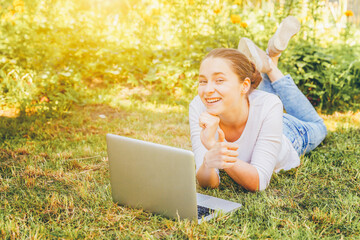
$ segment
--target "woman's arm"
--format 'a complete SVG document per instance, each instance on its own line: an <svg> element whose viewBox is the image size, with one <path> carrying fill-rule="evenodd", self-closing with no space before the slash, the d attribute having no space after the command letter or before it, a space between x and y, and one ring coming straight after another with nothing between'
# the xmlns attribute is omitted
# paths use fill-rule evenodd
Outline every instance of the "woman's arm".
<svg viewBox="0 0 360 240"><path fill-rule="evenodd" d="M190 104L189 109L189 121L191 138L192 150L194 154L196 167L196 177L199 182L200 186L205 187L212 187L214 188L218 186L220 181L218 174L218 169L206 167L204 164L204 160L205 156L208 151L201 141L201 135L202 127L199 126L199 121L200 115L207 109L203 105L198 95Z"/></svg>
<svg viewBox="0 0 360 240"><path fill-rule="evenodd" d="M216 168L209 168L204 165L206 164L202 164L197 172L196 177L201 187L206 187L217 188L219 185L220 181L217 173L215 169Z"/></svg>
<svg viewBox="0 0 360 240"><path fill-rule="evenodd" d="M252 165L240 160L236 158L237 154L236 149L238 147L231 143L220 142L221 138L217 145L208 151L205 155L203 163L200 167L198 171L196 176L198 180L201 187L208 187L215 188L219 186L220 181L217 173L215 169L224 169L232 179L245 188L250 191L257 191L259 188L259 175L257 169Z"/></svg>
<svg viewBox="0 0 360 240"><path fill-rule="evenodd" d="M214 188L218 187L220 181L217 173L215 169L225 169L233 167L237 159L238 152L236 151L238 147L237 144L224 142L225 138L224 132L220 129L218 131L219 137L218 141L212 146L210 150L206 152L203 163L199 169L196 176L199 182L200 186L205 187L210 187Z"/></svg>
<svg viewBox="0 0 360 240"><path fill-rule="evenodd" d="M201 187L208 187L215 188L219 186L220 181L218 173L218 168L231 167L237 159L236 160L237 152L237 145L232 143L223 143L224 135L222 131L219 132L219 138L216 142L215 136L209 136L215 134L213 133L208 135L206 134L202 134L203 129L211 126L205 117L200 122L200 116L207 109L203 106L199 97L196 97L191 103L189 107L189 119L191 138L192 147L195 158L196 168L196 177ZM209 150L203 145L201 138L206 142L206 138L213 139L215 142L208 144ZM221 159L221 153L231 155L226 159ZM233 163L221 164L221 161L229 161ZM216 133L218 125L214 128ZM220 164L216 164L216 161L220 161ZM199 127L201 123L202 127ZM234 159L231 159L232 155Z"/></svg>
<svg viewBox="0 0 360 240"><path fill-rule="evenodd" d="M224 169L231 178L240 185L242 186L246 189L250 191L255 191L259 190L259 175L257 169L253 166L252 165L240 160L238 160L234 166L230 168Z"/></svg>
<svg viewBox="0 0 360 240"><path fill-rule="evenodd" d="M240 185L251 191L263 190L268 186L279 156L278 156L281 148L282 140L282 124L283 108L280 99L275 96L271 96L266 99L266 111L259 112L259 119L264 118L261 122L259 134L257 134L255 146L254 146L250 163L239 160L236 163L232 168L225 169L229 176Z"/></svg>
<svg viewBox="0 0 360 240"><path fill-rule="evenodd" d="M200 113L196 114L196 109L190 105L190 112L189 116L191 133L191 137L197 168L197 172L196 176L201 187L218 187L220 181L217 169L224 169L234 181L245 188L251 191L264 190L269 183L276 164L281 145L282 131L282 105L280 100L274 96L275 100L273 99L270 101L276 101L268 110L265 114L266 115L262 124L252 156L250 164L236 158L236 163L231 163L231 158L227 166L222 165L229 152L232 157L236 157L233 151L237 149L237 145L233 143L217 142L216 146L223 145L221 150L216 152L214 147L208 150L202 145L200 138L200 133L203 129L198 124Z"/></svg>
<svg viewBox="0 0 360 240"><path fill-rule="evenodd" d="M278 156L281 148L282 140L282 122L283 108L280 100L275 96L271 96L266 99L266 111L259 113L259 119L263 118L260 126L260 130L257 134L256 141L253 150L250 163L239 160L236 163L232 168L225 169L229 176L240 185L251 191L263 190L268 186L279 156Z"/></svg>

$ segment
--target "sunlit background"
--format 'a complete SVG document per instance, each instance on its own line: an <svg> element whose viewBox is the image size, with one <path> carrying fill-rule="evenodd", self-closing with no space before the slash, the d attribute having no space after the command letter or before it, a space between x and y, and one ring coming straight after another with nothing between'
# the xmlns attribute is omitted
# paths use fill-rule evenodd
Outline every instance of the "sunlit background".
<svg viewBox="0 0 360 240"><path fill-rule="evenodd" d="M209 50L219 47L236 48L240 37L248 37L264 49L281 20L288 15L295 15L302 24L301 30L290 43L288 51L283 53L281 68L286 72L291 74L310 100L319 110L330 111L358 108L360 83L359 44L360 40L359 21L359 1L302 0L286 1L197 0L50 0L1 0L0 71L0 115L37 114L51 115L64 113L74 105L98 97L98 90L110 88L143 89L146 101L189 101L196 93L196 82L199 64L201 60Z"/></svg>
<svg viewBox="0 0 360 240"><path fill-rule="evenodd" d="M0 0L0 239L252 239L359 239L360 141L360 64L359 0L263 0L259 1L221 0ZM200 61L211 49L220 47L237 48L240 37L249 37L264 50L283 18L293 14L302 24L301 31L292 38L286 51L282 52L279 66L284 73L289 73L323 118L328 130L328 136L315 150L301 158L301 165L295 169L273 175L270 186L264 192L250 193L238 185L224 172L220 170L221 182L219 189L196 189L202 193L241 203L242 209L231 215L220 215L210 222L199 224L169 219L141 210L117 205L112 201L105 135L109 133L185 149L191 150L188 110L189 103L197 93L197 78Z"/></svg>

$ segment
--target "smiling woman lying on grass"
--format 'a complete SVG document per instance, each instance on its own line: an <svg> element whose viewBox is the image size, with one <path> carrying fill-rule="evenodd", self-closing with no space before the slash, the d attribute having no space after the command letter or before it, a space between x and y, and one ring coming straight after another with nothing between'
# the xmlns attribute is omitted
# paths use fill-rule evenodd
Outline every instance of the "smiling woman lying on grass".
<svg viewBox="0 0 360 240"><path fill-rule="evenodd" d="M220 182L219 169L223 169L234 181L250 191L263 190L267 187L274 171L287 170L299 166L300 162L299 156L312 150L321 143L328 132L322 120L308 100L297 87L289 75L285 76L276 66L281 53L286 47L291 37L299 31L301 24L293 17L287 17L282 23L275 34L268 43L268 55L257 47L251 40L244 38L240 40L238 50L232 49L214 49L205 57L200 66L198 94L190 104L189 113L192 147L195 155L197 179L202 187L218 187ZM284 106L287 113L283 113Z"/></svg>

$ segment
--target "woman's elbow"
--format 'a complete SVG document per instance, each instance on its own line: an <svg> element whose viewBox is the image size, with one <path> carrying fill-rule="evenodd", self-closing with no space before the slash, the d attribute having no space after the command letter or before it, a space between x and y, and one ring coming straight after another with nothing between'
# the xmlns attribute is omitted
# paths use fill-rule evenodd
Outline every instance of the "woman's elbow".
<svg viewBox="0 0 360 240"><path fill-rule="evenodd" d="M252 192L256 192L259 191L259 186L258 182L255 182L255 183L247 185L248 186L244 186L245 189Z"/></svg>
<svg viewBox="0 0 360 240"><path fill-rule="evenodd" d="M200 186L200 187L205 188L213 188L211 189L217 188L219 187L220 181L217 179L204 179L202 176L196 175L197 180Z"/></svg>
<svg viewBox="0 0 360 240"><path fill-rule="evenodd" d="M258 173L256 169L255 171L252 172L252 173L247 180L248 181L242 181L242 183L241 185L247 190L252 192L256 192L259 191L260 185L259 187L260 182L260 178Z"/></svg>
<svg viewBox="0 0 360 240"><path fill-rule="evenodd" d="M219 183L202 183L198 181L200 186L203 188L210 188L214 189L219 187Z"/></svg>

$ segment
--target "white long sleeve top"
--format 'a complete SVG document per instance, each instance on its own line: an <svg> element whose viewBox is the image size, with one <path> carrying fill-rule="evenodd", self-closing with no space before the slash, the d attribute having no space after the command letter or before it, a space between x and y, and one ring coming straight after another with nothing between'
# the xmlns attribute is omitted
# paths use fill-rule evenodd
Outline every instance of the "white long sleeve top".
<svg viewBox="0 0 360 240"><path fill-rule="evenodd" d="M259 190L264 190L268 185L274 171L287 170L299 166L300 162L300 158L287 137L283 133L283 106L280 99L276 95L259 90L253 90L249 95L249 114L247 122L243 132L239 139L234 142L239 146L238 150L238 159L253 165L257 169L259 177ZM189 105L189 117L192 147L195 157L196 173L203 162L205 154L208 150L203 145L200 138L200 133L202 129L199 125L199 118L201 113L207 110L202 102L199 96L196 96ZM218 168L217 173L219 174Z"/></svg>

